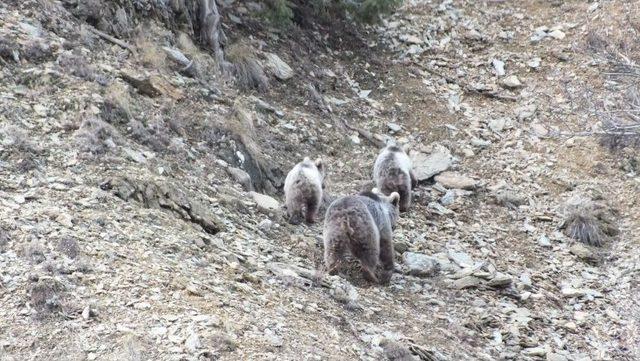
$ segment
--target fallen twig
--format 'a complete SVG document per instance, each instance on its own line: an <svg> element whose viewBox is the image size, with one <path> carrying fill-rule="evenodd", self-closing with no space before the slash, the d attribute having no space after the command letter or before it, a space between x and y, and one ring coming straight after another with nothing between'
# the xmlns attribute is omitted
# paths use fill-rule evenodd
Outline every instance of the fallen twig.
<svg viewBox="0 0 640 361"><path fill-rule="evenodd" d="M134 56L138 56L134 48L129 44L123 41L103 32L92 27L89 27L89 30L100 37L127 50L129 50Z"/></svg>

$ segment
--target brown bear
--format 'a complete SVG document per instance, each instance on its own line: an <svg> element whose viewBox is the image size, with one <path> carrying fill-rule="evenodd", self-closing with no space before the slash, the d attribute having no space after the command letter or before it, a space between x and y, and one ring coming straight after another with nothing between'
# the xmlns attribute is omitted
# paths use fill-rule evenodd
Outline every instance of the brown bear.
<svg viewBox="0 0 640 361"><path fill-rule="evenodd" d="M330 274L335 274L347 250L360 261L365 279L371 282L380 282L375 273L376 265L381 264L383 268L382 283L389 283L394 267L394 250L392 240L392 233L398 217L400 195L394 192L388 197L375 191L371 192L364 192L357 195L343 197L334 201L327 210L325 217L323 236L324 242L324 258L325 266Z"/></svg>
<svg viewBox="0 0 640 361"><path fill-rule="evenodd" d="M375 162L373 172L373 177L377 188L384 194L388 195L396 191L400 196L400 212L407 212L411 203L411 190L417 186L417 179L412 169L412 162L404 150L396 145L387 145L379 154Z"/></svg>
<svg viewBox="0 0 640 361"><path fill-rule="evenodd" d="M313 223L321 204L323 198L323 194L325 171L323 161L318 158L315 162L311 161L309 157L305 157L303 161L295 165L288 174L284 182L285 203L287 214L291 223L296 224L300 223L303 217L308 223Z"/></svg>

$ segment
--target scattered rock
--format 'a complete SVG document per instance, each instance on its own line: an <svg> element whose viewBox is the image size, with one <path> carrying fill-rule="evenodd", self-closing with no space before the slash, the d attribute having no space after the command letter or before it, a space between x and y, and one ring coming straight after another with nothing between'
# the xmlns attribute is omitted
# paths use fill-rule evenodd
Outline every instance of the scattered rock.
<svg viewBox="0 0 640 361"><path fill-rule="evenodd" d="M504 76L505 74L505 68L504 70L505 63L502 61L497 59L493 59L492 62L495 72L497 76Z"/></svg>
<svg viewBox="0 0 640 361"><path fill-rule="evenodd" d="M257 205L258 209L263 212L267 213L271 213L280 210L280 202L270 196L252 191L249 194Z"/></svg>
<svg viewBox="0 0 640 361"><path fill-rule="evenodd" d="M450 168L453 164L455 160L450 151L445 147L440 145L436 145L430 155L427 155L421 152L411 152L410 156L413 163L414 171L419 181L427 180L436 175Z"/></svg>
<svg viewBox="0 0 640 361"><path fill-rule="evenodd" d="M442 185L447 188L452 189L467 189L465 190L475 189L477 185L477 181L469 177L456 173L447 171L435 176L434 180Z"/></svg>
<svg viewBox="0 0 640 361"><path fill-rule="evenodd" d="M282 80L287 80L293 77L295 73L292 68L277 55L272 53L266 53L266 68L270 70L277 79Z"/></svg>
<svg viewBox="0 0 640 361"><path fill-rule="evenodd" d="M463 289L476 287L482 283L482 279L474 276L465 276L454 281L453 283L453 287L457 289Z"/></svg>
<svg viewBox="0 0 640 361"><path fill-rule="evenodd" d="M494 278L491 279L487 284L488 286L495 287L504 287L509 286L512 282L512 277L508 275L501 273L497 273Z"/></svg>
<svg viewBox="0 0 640 361"><path fill-rule="evenodd" d="M502 85L507 88L514 89L522 87L523 85L519 78L515 75L512 75L507 77L502 80Z"/></svg>
<svg viewBox="0 0 640 361"><path fill-rule="evenodd" d="M250 175L242 169L234 167L228 167L226 169L230 176L238 183L242 186L245 191L253 191L253 187Z"/></svg>
<svg viewBox="0 0 640 361"><path fill-rule="evenodd" d="M416 276L425 277L430 277L436 275L440 271L440 267L439 262L435 259L426 255L418 253L410 252L405 252L403 255L403 259L404 263L408 266L409 270L409 274Z"/></svg>

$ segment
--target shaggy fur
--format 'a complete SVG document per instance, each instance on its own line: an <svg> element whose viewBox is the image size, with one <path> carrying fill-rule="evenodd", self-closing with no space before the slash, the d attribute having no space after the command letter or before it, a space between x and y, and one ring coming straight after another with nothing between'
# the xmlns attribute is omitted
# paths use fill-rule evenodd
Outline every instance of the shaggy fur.
<svg viewBox="0 0 640 361"><path fill-rule="evenodd" d="M394 250L392 240L392 233L398 217L399 194L394 192L389 197L371 192L364 192L359 195L342 197L332 203L326 213L323 233L325 266L330 274L335 274L347 250L360 261L365 279L372 282L380 282L375 273L376 266L380 263L383 269L382 283L388 283L394 268Z"/></svg>
<svg viewBox="0 0 640 361"><path fill-rule="evenodd" d="M285 180L284 189L287 214L291 223L296 224L300 223L303 217L308 223L313 223L315 219L323 199L323 193L325 172L322 160L318 158L314 163L307 156L303 161L297 164L288 174Z"/></svg>
<svg viewBox="0 0 640 361"><path fill-rule="evenodd" d="M373 177L377 187L383 193L388 195L396 191L400 196L400 211L404 212L409 209L411 202L411 190L417 186L417 179L413 173L411 161L404 150L394 145L389 145L382 150L375 161L373 173Z"/></svg>

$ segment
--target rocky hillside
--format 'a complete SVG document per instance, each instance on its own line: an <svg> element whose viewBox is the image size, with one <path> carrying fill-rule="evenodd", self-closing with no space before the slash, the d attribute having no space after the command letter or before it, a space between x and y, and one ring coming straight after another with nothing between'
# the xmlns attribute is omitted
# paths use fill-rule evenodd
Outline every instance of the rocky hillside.
<svg viewBox="0 0 640 361"><path fill-rule="evenodd" d="M161 15L148 13L151 1L133 1L137 13L108 1L11 0L0 3L0 360L628 360L640 359L638 292L640 156L630 137L608 130L638 112L639 4L633 1L537 1L409 0L393 15L374 26L302 21L287 29L273 28L261 17L261 3L228 1L220 7L231 75L220 75L212 53L185 30L167 23ZM282 183L289 168L306 156L324 158L328 167L327 200L368 188L374 159L382 143L391 138L409 145L420 182L411 211L402 215L395 233L396 271L389 286L370 285L361 278L355 262L335 277L316 272L322 262L322 220L312 226L288 224L282 214Z"/></svg>

